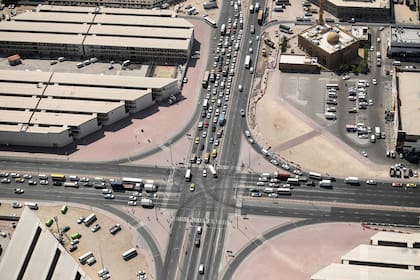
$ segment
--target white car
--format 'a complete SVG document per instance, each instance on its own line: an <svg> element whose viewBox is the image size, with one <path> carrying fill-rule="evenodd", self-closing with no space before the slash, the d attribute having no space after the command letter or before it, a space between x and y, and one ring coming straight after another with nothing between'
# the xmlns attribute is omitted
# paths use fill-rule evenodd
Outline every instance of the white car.
<svg viewBox="0 0 420 280"><path fill-rule="evenodd" d="M137 202L135 201L128 201L128 206L136 206L137 204Z"/></svg>
<svg viewBox="0 0 420 280"><path fill-rule="evenodd" d="M21 188L15 188L14 192L16 193L14 194L23 194L24 192L25 191Z"/></svg>
<svg viewBox="0 0 420 280"><path fill-rule="evenodd" d="M345 75L341 78L344 80L346 80L350 79L350 76L349 75Z"/></svg>
<svg viewBox="0 0 420 280"><path fill-rule="evenodd" d="M137 196L130 196L129 199L129 201L137 201Z"/></svg>
<svg viewBox="0 0 420 280"><path fill-rule="evenodd" d="M276 193L271 193L267 195L269 196L268 197L274 198L278 198L278 194Z"/></svg>
<svg viewBox="0 0 420 280"><path fill-rule="evenodd" d="M377 84L377 80L375 79L376 78L372 79L372 84L375 85Z"/></svg>
<svg viewBox="0 0 420 280"><path fill-rule="evenodd" d="M250 67L250 73L253 74L254 70L254 68L252 67Z"/></svg>
<svg viewBox="0 0 420 280"><path fill-rule="evenodd" d="M207 177L207 170L205 169L203 169L203 177Z"/></svg>
<svg viewBox="0 0 420 280"><path fill-rule="evenodd" d="M377 183L375 180L371 179L370 179L365 182L369 185L376 185Z"/></svg>
<svg viewBox="0 0 420 280"><path fill-rule="evenodd" d="M113 199L116 197L112 194L107 194L103 196L105 197L103 198L108 199Z"/></svg>
<svg viewBox="0 0 420 280"><path fill-rule="evenodd" d="M47 180L40 180L40 185L48 185L49 183L49 181Z"/></svg>
<svg viewBox="0 0 420 280"><path fill-rule="evenodd" d="M281 167L286 170L289 170L290 168L290 166L288 164L284 163L284 165L283 163Z"/></svg>

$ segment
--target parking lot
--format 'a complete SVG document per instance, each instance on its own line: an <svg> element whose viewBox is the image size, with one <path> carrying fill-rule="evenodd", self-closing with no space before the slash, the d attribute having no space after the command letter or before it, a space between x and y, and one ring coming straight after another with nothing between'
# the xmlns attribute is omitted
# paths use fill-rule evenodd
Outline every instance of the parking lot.
<svg viewBox="0 0 420 280"><path fill-rule="evenodd" d="M76 205L68 205L68 210L66 214L59 212L63 205L41 204L39 210L35 212L44 224L50 218L57 217L58 224L55 222L48 228L53 234L57 233L57 227L62 228L68 226L71 228L64 234L64 246L68 251L71 240L70 236L77 232L82 235L75 251L70 253L78 263L78 257L91 250L98 262L90 266L86 264L81 266L91 279L96 279L98 271L104 267L110 271L111 278L126 279L136 279L136 272L140 270L144 270L150 278L151 272L151 263L144 243L138 239L136 232L125 223L118 218L105 213L101 210L93 208L81 208ZM0 208L0 215L20 214L23 208L11 208L12 201L2 201ZM98 218L91 226L87 227L83 223L79 224L76 221L82 216L86 217L93 212ZM128 261L124 261L121 256L122 253L133 247L137 248L138 255L134 258ZM1 222L1 231L8 229L7 233L12 233L12 227L10 222ZM121 230L114 235L110 234L109 229L117 223L121 225ZM91 229L96 224L100 224L100 229L93 233ZM0 237L1 243L5 249L5 238Z"/></svg>

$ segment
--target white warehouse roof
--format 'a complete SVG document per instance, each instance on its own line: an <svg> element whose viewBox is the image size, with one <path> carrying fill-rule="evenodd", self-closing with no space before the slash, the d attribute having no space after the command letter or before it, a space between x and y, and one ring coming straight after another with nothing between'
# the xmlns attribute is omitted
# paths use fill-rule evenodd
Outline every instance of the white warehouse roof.
<svg viewBox="0 0 420 280"><path fill-rule="evenodd" d="M311 280L398 280L416 280L420 279L420 271L398 269L388 268L369 266L351 265L339 264L331 264L317 272L311 276Z"/></svg>
<svg viewBox="0 0 420 280"><path fill-rule="evenodd" d="M420 249L414 249L397 247L383 246L359 245L359 246L350 251L342 256L342 261L351 261L367 263L374 263L402 265L413 266L420 266Z"/></svg>

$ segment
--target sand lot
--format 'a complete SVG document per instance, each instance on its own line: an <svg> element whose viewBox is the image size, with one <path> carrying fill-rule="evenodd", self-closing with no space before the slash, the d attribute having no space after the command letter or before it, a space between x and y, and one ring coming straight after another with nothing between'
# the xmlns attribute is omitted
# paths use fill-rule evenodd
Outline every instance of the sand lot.
<svg viewBox="0 0 420 280"><path fill-rule="evenodd" d="M281 274L282 279L295 280L310 279L310 276L322 268L333 262L340 263L340 257L353 248L361 244L369 244L369 239L376 231L365 229L359 224L349 223L335 223L333 224L320 224L308 226L289 231L263 243L259 248L244 261L236 271L233 278L242 280L255 279L277 280Z"/></svg>
<svg viewBox="0 0 420 280"><path fill-rule="evenodd" d="M289 104L281 96L278 89L282 88L280 76L282 74L277 70L268 73L268 77L266 83L261 86L263 88L267 86L265 93L256 105L256 126L252 133L258 136L257 140L261 145L272 146L271 151L287 161L299 163L301 168L306 170L317 171L323 173L327 172L339 176L344 176L348 175L348 167L352 166L352 173L357 174L361 177L387 178L387 170L385 166L376 166L368 159L364 157L313 121L304 114Z"/></svg>

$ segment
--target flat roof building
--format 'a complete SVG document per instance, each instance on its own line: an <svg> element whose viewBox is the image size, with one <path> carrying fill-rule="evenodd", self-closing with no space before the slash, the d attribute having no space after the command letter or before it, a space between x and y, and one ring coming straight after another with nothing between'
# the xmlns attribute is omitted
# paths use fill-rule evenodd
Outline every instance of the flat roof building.
<svg viewBox="0 0 420 280"><path fill-rule="evenodd" d="M420 159L420 124L418 120L420 116L419 110L420 94L419 90L420 86L420 71L415 69L407 71L401 68L398 68L394 75L393 82L393 106L390 111L394 112L394 130L396 134L395 141L396 139L395 145L396 151L403 154L409 160L413 162L418 162Z"/></svg>
<svg viewBox="0 0 420 280"><path fill-rule="evenodd" d="M69 255L65 249L45 227L34 213L25 206L23 210L15 231L13 234L0 264L0 274L2 279L60 279L77 280L90 279L74 259Z"/></svg>
<svg viewBox="0 0 420 280"><path fill-rule="evenodd" d="M379 267L361 266L356 265L336 264L331 264L317 272L311 276L311 280L394 280L398 279L411 280L416 280L420 279L420 271L404 270L400 270L396 269Z"/></svg>
<svg viewBox="0 0 420 280"><path fill-rule="evenodd" d="M342 20L347 20L352 19L364 21L377 21L384 22L384 20L389 20L393 19L393 15L390 2L389 0L323 0L323 9L338 18ZM311 0L309 1L319 6L319 0Z"/></svg>
<svg viewBox="0 0 420 280"><path fill-rule="evenodd" d="M295 55L281 54L280 57L279 66L279 70L283 71L284 72L300 72L319 73L320 69L320 68L317 62L317 58L313 57L308 57L304 55Z"/></svg>
<svg viewBox="0 0 420 280"><path fill-rule="evenodd" d="M118 7L125 8L151 8L160 6L167 1L163 0L129 0L131 1L125 0L48 0L48 3L52 5L60 5L83 6L102 6L120 8Z"/></svg>
<svg viewBox="0 0 420 280"><path fill-rule="evenodd" d="M298 46L301 48L311 56L318 58L318 62L330 68L336 68L340 66L340 64L348 64L358 57L358 48L359 44L357 39L338 27L333 27L326 24L324 25L315 25L305 30L298 35Z"/></svg>
<svg viewBox="0 0 420 280"><path fill-rule="evenodd" d="M380 246L375 246L362 244L343 255L341 259L343 264L360 265L384 267L403 269L414 270L420 270L420 249L402 248L398 247Z"/></svg>
<svg viewBox="0 0 420 280"><path fill-rule="evenodd" d="M372 245L385 246L389 246L409 248L420 248L420 233L416 233L404 234L393 232L378 232L370 238L371 243Z"/></svg>
<svg viewBox="0 0 420 280"><path fill-rule="evenodd" d="M390 31L389 43L387 49L387 55L390 57L399 57L405 60L415 59L418 60L420 56L420 38L418 34L420 34L420 28L417 26L391 26Z"/></svg>
<svg viewBox="0 0 420 280"><path fill-rule="evenodd" d="M0 70L0 98L3 102L0 106L0 144L12 145L40 146L51 147L61 147L86 136L98 130L102 127L116 122L126 117L131 113L135 113L151 106L157 101L165 99L171 95L179 92L177 79L124 76L28 71Z"/></svg>
<svg viewBox="0 0 420 280"><path fill-rule="evenodd" d="M102 8L62 7L40 6L37 12L26 12L13 17L12 21L0 21L0 51L8 55L18 53L22 55L40 57L46 57L64 56L77 59L91 57L110 60L114 59L129 60L133 62L158 62L174 64L187 62L194 39L193 25L184 19L169 17L165 12L161 15L155 12L134 10L130 13L128 8L121 11L111 8Z"/></svg>
<svg viewBox="0 0 420 280"><path fill-rule="evenodd" d="M331 264L312 275L311 280L389 280L400 279L409 280L420 279L420 249L414 249L413 243L419 245L419 233L414 233L408 234L404 233L388 232L379 232L371 237L371 245L360 245L347 253L341 258L342 264Z"/></svg>

